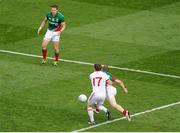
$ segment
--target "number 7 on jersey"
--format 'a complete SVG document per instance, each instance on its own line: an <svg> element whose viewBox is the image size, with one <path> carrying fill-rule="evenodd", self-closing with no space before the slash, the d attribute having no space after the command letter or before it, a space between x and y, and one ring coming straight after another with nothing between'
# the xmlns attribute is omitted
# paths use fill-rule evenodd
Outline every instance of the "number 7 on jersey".
<svg viewBox="0 0 180 133"><path fill-rule="evenodd" d="M102 77L96 77L94 78L93 79L93 86L98 86L99 88L100 84L100 83L102 79Z"/></svg>

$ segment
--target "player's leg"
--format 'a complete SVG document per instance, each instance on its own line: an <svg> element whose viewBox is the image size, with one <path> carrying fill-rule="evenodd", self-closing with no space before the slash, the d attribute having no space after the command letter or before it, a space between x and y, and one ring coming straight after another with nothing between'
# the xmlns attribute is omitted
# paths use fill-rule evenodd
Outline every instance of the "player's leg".
<svg viewBox="0 0 180 133"><path fill-rule="evenodd" d="M60 33L58 32L53 32L52 42L53 40L55 54L54 55L54 65L56 66L58 64L59 56L59 47L60 37Z"/></svg>
<svg viewBox="0 0 180 133"><path fill-rule="evenodd" d="M108 120L112 119L111 118L111 112L104 106L103 105L103 104L105 100L106 96L98 96L99 98L97 101L96 110L99 110L105 112L106 115Z"/></svg>
<svg viewBox="0 0 180 133"><path fill-rule="evenodd" d="M106 115L108 120L110 120L112 116L111 113L104 105L100 105L98 108L99 110L105 112Z"/></svg>
<svg viewBox="0 0 180 133"><path fill-rule="evenodd" d="M131 120L130 116L129 111L124 109L121 105L117 104L115 97L116 96L112 96L108 98L108 102L109 102L111 106L121 113L127 117L129 121Z"/></svg>
<svg viewBox="0 0 180 133"><path fill-rule="evenodd" d="M95 93L91 93L91 94L88 99L87 106L87 111L89 118L88 124L92 125L95 124L94 117L94 115L93 106L96 101L95 97Z"/></svg>
<svg viewBox="0 0 180 133"><path fill-rule="evenodd" d="M56 41L52 43L54 43L54 52L55 50L54 59L54 65L57 65L59 58L59 43L60 42Z"/></svg>
<svg viewBox="0 0 180 133"><path fill-rule="evenodd" d="M94 113L92 105L88 103L87 108L87 110L89 118L88 124L92 125L95 124L94 117Z"/></svg>
<svg viewBox="0 0 180 133"><path fill-rule="evenodd" d="M42 53L43 59L42 60L42 64L46 63L47 51L47 46L49 43L52 37L52 31L48 30L47 31L42 42L41 49L42 47Z"/></svg>
<svg viewBox="0 0 180 133"><path fill-rule="evenodd" d="M47 53L47 46L49 42L49 40L44 39L42 42L41 49L42 47L42 53L43 59L42 60L42 64L46 63Z"/></svg>
<svg viewBox="0 0 180 133"><path fill-rule="evenodd" d="M114 96L112 96L107 99L111 106L120 112L123 113L124 110L123 107L118 104L117 104L116 100Z"/></svg>

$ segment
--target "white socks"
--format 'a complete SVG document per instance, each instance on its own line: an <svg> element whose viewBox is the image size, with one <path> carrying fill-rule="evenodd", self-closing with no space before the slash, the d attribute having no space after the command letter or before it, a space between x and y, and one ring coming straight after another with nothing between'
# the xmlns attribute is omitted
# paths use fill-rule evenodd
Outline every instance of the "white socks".
<svg viewBox="0 0 180 133"><path fill-rule="evenodd" d="M99 110L101 110L105 112L106 114L108 110L105 106L101 105L100 107L99 105Z"/></svg>
<svg viewBox="0 0 180 133"><path fill-rule="evenodd" d="M93 108L91 107L89 107L87 111L88 111L88 115L91 122L94 122L94 115Z"/></svg>

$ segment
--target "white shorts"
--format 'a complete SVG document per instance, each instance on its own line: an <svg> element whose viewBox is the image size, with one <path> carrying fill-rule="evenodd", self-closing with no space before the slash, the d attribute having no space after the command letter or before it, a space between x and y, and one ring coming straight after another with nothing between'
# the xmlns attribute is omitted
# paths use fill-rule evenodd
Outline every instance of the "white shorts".
<svg viewBox="0 0 180 133"><path fill-rule="evenodd" d="M107 98L115 97L117 93L117 89L113 86L111 85L107 85Z"/></svg>
<svg viewBox="0 0 180 133"><path fill-rule="evenodd" d="M100 105L98 106L103 105L104 101L105 101L106 95L105 95L98 93L92 92L89 98L88 99L88 103L91 105Z"/></svg>
<svg viewBox="0 0 180 133"><path fill-rule="evenodd" d="M44 37L44 40L56 42L59 42L60 40L59 32L57 31L55 32L48 29Z"/></svg>

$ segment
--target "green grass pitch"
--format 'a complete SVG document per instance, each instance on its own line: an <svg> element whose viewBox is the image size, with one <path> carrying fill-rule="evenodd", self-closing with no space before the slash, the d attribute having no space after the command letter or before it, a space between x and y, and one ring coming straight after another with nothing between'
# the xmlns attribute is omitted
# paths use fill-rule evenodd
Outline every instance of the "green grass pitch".
<svg viewBox="0 0 180 133"><path fill-rule="evenodd" d="M40 22L50 9L49 6L54 3L59 5L65 17L67 24L67 28L61 37L61 43L60 54L61 58L65 59L82 61L94 63L98 63L162 73L180 76L180 0L0 0L0 49L32 54L41 55L40 43L46 30L44 28L42 36L37 36L36 32ZM72 131L86 127L88 127L87 121L86 104L78 102L77 97L82 93L89 95L91 91L90 84L88 78L89 74L93 71L92 66L62 62L56 67L52 66L52 60L48 60L48 64L44 66L40 65L41 60L36 58L5 53L0 52L0 131ZM124 107L129 109L132 114L179 101L180 101L180 79L119 70L111 68L111 72L122 79L129 90L129 94L125 95L119 86L118 91L117 99ZM135 117L130 123L125 120L119 121L87 130L85 131L180 131L180 105L171 107ZM94 117L97 123L101 123L106 120L104 114L100 113ZM123 117L119 113L110 107L106 101L105 105L112 111L113 118ZM51 43L49 46L48 56L53 57L53 48Z"/></svg>

